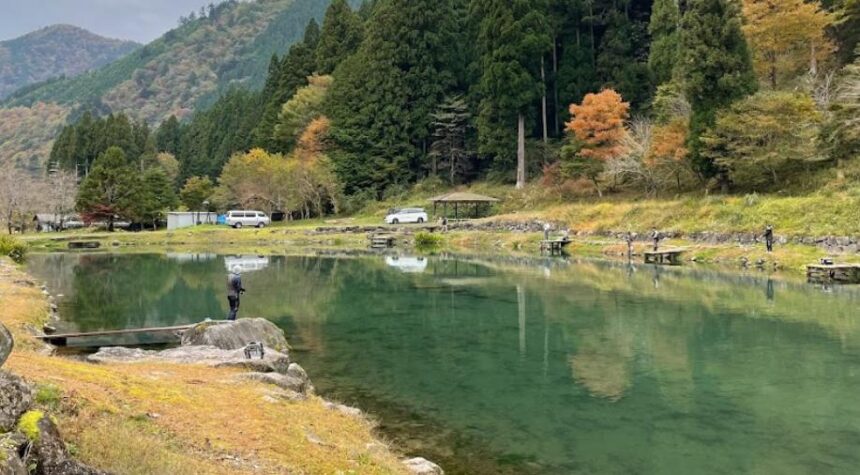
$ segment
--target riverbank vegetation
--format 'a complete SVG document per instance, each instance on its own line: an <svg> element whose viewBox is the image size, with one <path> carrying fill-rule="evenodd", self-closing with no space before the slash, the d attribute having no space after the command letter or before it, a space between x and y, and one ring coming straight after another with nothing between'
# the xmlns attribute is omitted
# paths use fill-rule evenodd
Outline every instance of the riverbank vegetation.
<svg viewBox="0 0 860 475"><path fill-rule="evenodd" d="M48 306L44 296L26 274L0 259L0 291L4 305L2 321L12 332L16 340L15 350L4 367L36 384L36 401L46 410L54 414L73 455L91 465L117 473L297 473L403 473L402 465L383 444L374 438L370 422L326 407L316 396L299 402L275 399L266 385L253 382L231 383L232 370L167 364L94 365L67 358L48 356L27 329L45 322Z"/></svg>

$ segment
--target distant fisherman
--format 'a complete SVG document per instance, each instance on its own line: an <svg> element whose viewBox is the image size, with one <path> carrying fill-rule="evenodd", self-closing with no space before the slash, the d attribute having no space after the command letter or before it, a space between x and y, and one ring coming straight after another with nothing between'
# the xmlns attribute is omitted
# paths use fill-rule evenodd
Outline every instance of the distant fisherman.
<svg viewBox="0 0 860 475"><path fill-rule="evenodd" d="M767 251L769 253L773 251L774 237L774 233L773 226L769 224L765 227L764 237L766 245Z"/></svg>
<svg viewBox="0 0 860 475"><path fill-rule="evenodd" d="M544 237L544 241L549 241L549 237L551 229L551 226L549 222L545 222L543 227Z"/></svg>
<svg viewBox="0 0 860 475"><path fill-rule="evenodd" d="M651 232L651 239L653 240L654 246L653 244L653 249L655 252L659 251L659 244L663 237L661 233L655 228L653 228Z"/></svg>
<svg viewBox="0 0 860 475"><path fill-rule="evenodd" d="M240 297L245 291L242 283L239 266L233 266L227 277L226 287L227 289L227 294L230 310L227 320L236 321L240 303Z"/></svg>

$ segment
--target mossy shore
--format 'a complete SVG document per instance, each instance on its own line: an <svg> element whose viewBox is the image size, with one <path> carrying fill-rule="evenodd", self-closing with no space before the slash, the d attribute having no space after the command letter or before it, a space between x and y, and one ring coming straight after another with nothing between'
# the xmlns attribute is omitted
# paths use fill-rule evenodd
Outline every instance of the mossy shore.
<svg viewBox="0 0 860 475"><path fill-rule="evenodd" d="M0 259L0 290L4 311L0 319L12 332L16 341L15 349L3 368L25 378L35 386L38 409L53 414L73 456L90 465L116 473L129 474L193 473L198 474L271 473L405 473L405 467L395 454L374 434L373 425L369 420L332 409L320 398L292 401L272 397L272 387L256 382L237 383L232 377L236 370L176 364L95 365L68 358L53 356L30 335L47 319L49 304L46 295L30 277L6 259Z"/></svg>

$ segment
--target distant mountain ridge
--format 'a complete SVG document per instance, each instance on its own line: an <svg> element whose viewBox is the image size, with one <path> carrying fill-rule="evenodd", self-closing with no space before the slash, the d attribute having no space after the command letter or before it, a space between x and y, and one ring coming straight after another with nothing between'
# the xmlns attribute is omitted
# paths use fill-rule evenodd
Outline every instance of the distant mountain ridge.
<svg viewBox="0 0 860 475"><path fill-rule="evenodd" d="M134 118L155 124L170 116L187 117L196 109L208 106L222 93L234 86L257 89L263 85L272 54L284 55L291 45L301 38L308 22L313 18L320 20L331 0L268 0L246 1L227 0L209 9L207 15L185 21L177 28L126 56L100 69L72 78L51 80L22 89L5 99L4 107L32 106L40 102L60 104L65 107L92 110L102 113L122 112Z"/></svg>
<svg viewBox="0 0 860 475"><path fill-rule="evenodd" d="M136 42L106 38L76 26L60 24L46 27L14 39L0 42L0 99L7 97L15 91L30 85L61 76L73 77L108 64L128 54L141 46Z"/></svg>

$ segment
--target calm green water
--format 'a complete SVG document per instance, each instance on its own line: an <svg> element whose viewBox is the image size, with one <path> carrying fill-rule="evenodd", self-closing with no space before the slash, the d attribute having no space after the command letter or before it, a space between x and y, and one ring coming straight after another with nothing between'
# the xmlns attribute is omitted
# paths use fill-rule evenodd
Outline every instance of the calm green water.
<svg viewBox="0 0 860 475"><path fill-rule="evenodd" d="M248 293L242 303L241 315L267 317L283 327L297 350L293 355L308 371L323 395L362 407L380 417L383 431L408 451L435 460L451 473L775 473L858 473L860 463L860 292L849 288L829 289L770 281L764 275L728 276L709 272L582 262L547 261L527 263L481 262L435 258L229 257L210 255L55 255L33 256L28 267L60 297L61 312L71 328L86 330L177 324L226 315L227 307L223 292L226 265L241 264Z"/></svg>

